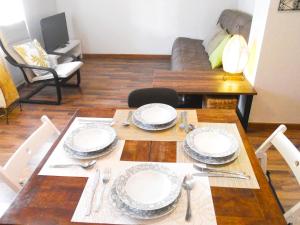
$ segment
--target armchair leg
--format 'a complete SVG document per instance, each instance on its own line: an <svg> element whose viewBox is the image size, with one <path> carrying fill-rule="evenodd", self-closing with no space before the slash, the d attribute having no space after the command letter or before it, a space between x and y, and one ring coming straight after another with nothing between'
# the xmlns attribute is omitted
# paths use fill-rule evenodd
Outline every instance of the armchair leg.
<svg viewBox="0 0 300 225"><path fill-rule="evenodd" d="M61 101L62 97L60 84L58 84L56 85L57 99L57 105L60 105L61 103Z"/></svg>
<svg viewBox="0 0 300 225"><path fill-rule="evenodd" d="M51 86L51 83L44 83L29 93L27 96L20 98L19 103L38 104L56 105L59 105L61 102L61 91L59 86L58 88L56 84L57 95L57 99L56 101L50 100L38 100L30 99L37 94L43 89L48 86Z"/></svg>
<svg viewBox="0 0 300 225"><path fill-rule="evenodd" d="M78 70L77 73L77 87L79 87L81 82L81 77L80 70Z"/></svg>

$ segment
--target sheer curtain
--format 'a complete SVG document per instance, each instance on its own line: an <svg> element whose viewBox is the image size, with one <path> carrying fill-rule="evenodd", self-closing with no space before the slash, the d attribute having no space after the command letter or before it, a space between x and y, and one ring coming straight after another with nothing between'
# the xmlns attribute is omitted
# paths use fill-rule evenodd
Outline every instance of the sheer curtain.
<svg viewBox="0 0 300 225"><path fill-rule="evenodd" d="M24 12L23 4L23 0L7 0L1 2L0 13L0 26L12 24L18 22L19 22L25 19Z"/></svg>
<svg viewBox="0 0 300 225"><path fill-rule="evenodd" d="M25 20L25 17L23 5L23 0L5 0L1 1L0 14L0 26L8 26L15 23ZM20 83L20 78L18 78L21 72L12 67L7 64L4 59L4 54L1 48L0 49L0 62L5 62L5 64L7 68L12 74L12 78L14 79L15 83ZM1 29L0 31L0 39L1 37Z"/></svg>

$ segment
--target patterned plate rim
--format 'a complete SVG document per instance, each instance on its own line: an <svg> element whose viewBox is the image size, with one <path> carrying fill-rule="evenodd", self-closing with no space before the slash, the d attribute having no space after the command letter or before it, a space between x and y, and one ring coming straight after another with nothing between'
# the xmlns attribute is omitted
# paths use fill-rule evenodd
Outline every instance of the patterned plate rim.
<svg viewBox="0 0 300 225"><path fill-rule="evenodd" d="M177 118L172 122L171 123L166 125L167 126L160 125L162 126L158 125L154 126L152 125L148 125L148 126L143 124L138 121L137 122L133 116L132 119L132 123L137 127L143 130L150 131L160 131L169 129L173 127L177 124Z"/></svg>
<svg viewBox="0 0 300 225"><path fill-rule="evenodd" d="M207 127L200 127L202 128L197 128L190 132L186 137L186 142L190 149L204 156L213 157L217 158L218 157L225 157L234 154L239 148L239 143L237 139L231 134L226 130L221 128ZM205 152L195 146L194 141L194 137L200 133L202 133L203 132L209 132L218 133L225 136L230 139L231 143L231 145L228 150L221 153L211 153Z"/></svg>
<svg viewBox="0 0 300 225"><path fill-rule="evenodd" d="M198 153L189 148L190 147L186 144L185 143L181 144L183 145L182 147L184 151L188 156L197 161L205 164L214 165L222 165L227 164L231 162L232 162L237 159L240 154L240 149L235 152L231 157L225 160L220 160L220 158L215 159L211 159L207 157L199 155Z"/></svg>
<svg viewBox="0 0 300 225"><path fill-rule="evenodd" d="M82 152L91 152L106 148L111 145L116 138L117 135L115 129L107 125L101 124L86 124L86 125L75 128L66 138L64 144L69 148L75 150L73 151ZM83 149L77 146L74 146L72 142L74 135L79 132L86 129L90 129L88 128L95 128L107 131L110 133L110 141L105 145L103 145L95 147L88 149Z"/></svg>
<svg viewBox="0 0 300 225"><path fill-rule="evenodd" d="M147 220L160 218L169 214L175 210L179 201L181 194L181 192L179 196L174 202L167 206L161 209L155 210L140 210L132 208L127 205L120 199L119 198L116 192L116 186L115 182L114 182L111 188L110 196L113 206L117 208L121 213L132 218L137 219Z"/></svg>
<svg viewBox="0 0 300 225"><path fill-rule="evenodd" d="M176 119L177 117L177 113L176 109L169 105L161 103L150 103L152 104L147 104L142 106L135 110L133 114L133 118L135 118L135 120L145 125L164 125L170 123ZM165 109L170 111L172 113L170 114L175 114L173 115L171 115L170 120L163 123L149 123L142 118L141 115L143 111L153 107L154 107L157 106Z"/></svg>
<svg viewBox="0 0 300 225"><path fill-rule="evenodd" d="M109 154L110 153L115 150L115 148L117 145L119 141L119 140L117 137L112 144L108 147L106 148L102 151L89 156L88 155L86 156L78 155L72 151L72 150L67 147L69 146L64 145L64 149L65 151L71 158L83 160L93 159L97 158L102 157Z"/></svg>
<svg viewBox="0 0 300 225"><path fill-rule="evenodd" d="M177 199L181 191L181 179L173 172L168 168L164 166L157 164L144 163L139 165L133 166L125 170L124 173L117 177L116 182L116 191L119 197L124 203L132 208L143 210L153 210L160 209L169 205ZM136 201L129 196L126 192L125 187L127 182L131 176L141 171L145 171L148 170L154 170L162 173L167 176L170 180L172 185L169 195L165 198L158 202L150 204L146 204Z"/></svg>

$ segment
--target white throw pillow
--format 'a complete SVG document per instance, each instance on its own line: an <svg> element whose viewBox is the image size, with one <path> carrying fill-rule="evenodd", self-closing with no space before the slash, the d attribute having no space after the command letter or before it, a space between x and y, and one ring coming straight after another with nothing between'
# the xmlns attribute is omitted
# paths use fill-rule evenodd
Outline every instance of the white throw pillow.
<svg viewBox="0 0 300 225"><path fill-rule="evenodd" d="M216 33L213 37L208 43L206 49L205 47L205 51L209 54L207 55L211 55L214 51L220 44L228 35L228 33L224 30L222 29L220 32Z"/></svg>
<svg viewBox="0 0 300 225"><path fill-rule="evenodd" d="M48 58L48 54L46 52L42 47L39 42L35 39L35 40L14 46L13 46L15 50L21 57L25 62L26 64L34 66L47 67L51 67L51 64ZM40 76L45 75L49 73L48 71L38 70L33 70L34 74L38 76Z"/></svg>
<svg viewBox="0 0 300 225"><path fill-rule="evenodd" d="M202 44L206 50L208 44L213 37L218 33L221 31L222 31L222 29L219 23L215 26L215 27L206 37L203 41Z"/></svg>

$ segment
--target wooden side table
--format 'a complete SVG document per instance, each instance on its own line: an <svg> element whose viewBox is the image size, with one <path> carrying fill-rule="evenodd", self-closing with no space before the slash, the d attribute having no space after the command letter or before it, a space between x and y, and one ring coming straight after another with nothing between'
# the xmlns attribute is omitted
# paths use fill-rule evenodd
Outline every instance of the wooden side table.
<svg viewBox="0 0 300 225"><path fill-rule="evenodd" d="M242 124L245 129L247 129L250 112L254 95L258 94L250 83L242 74L236 75L231 75L225 72L219 71L169 71L157 70L154 72L153 83L153 87L160 87L171 88L177 91L178 94L190 95L213 96L234 96L238 98L238 106L236 111Z"/></svg>

